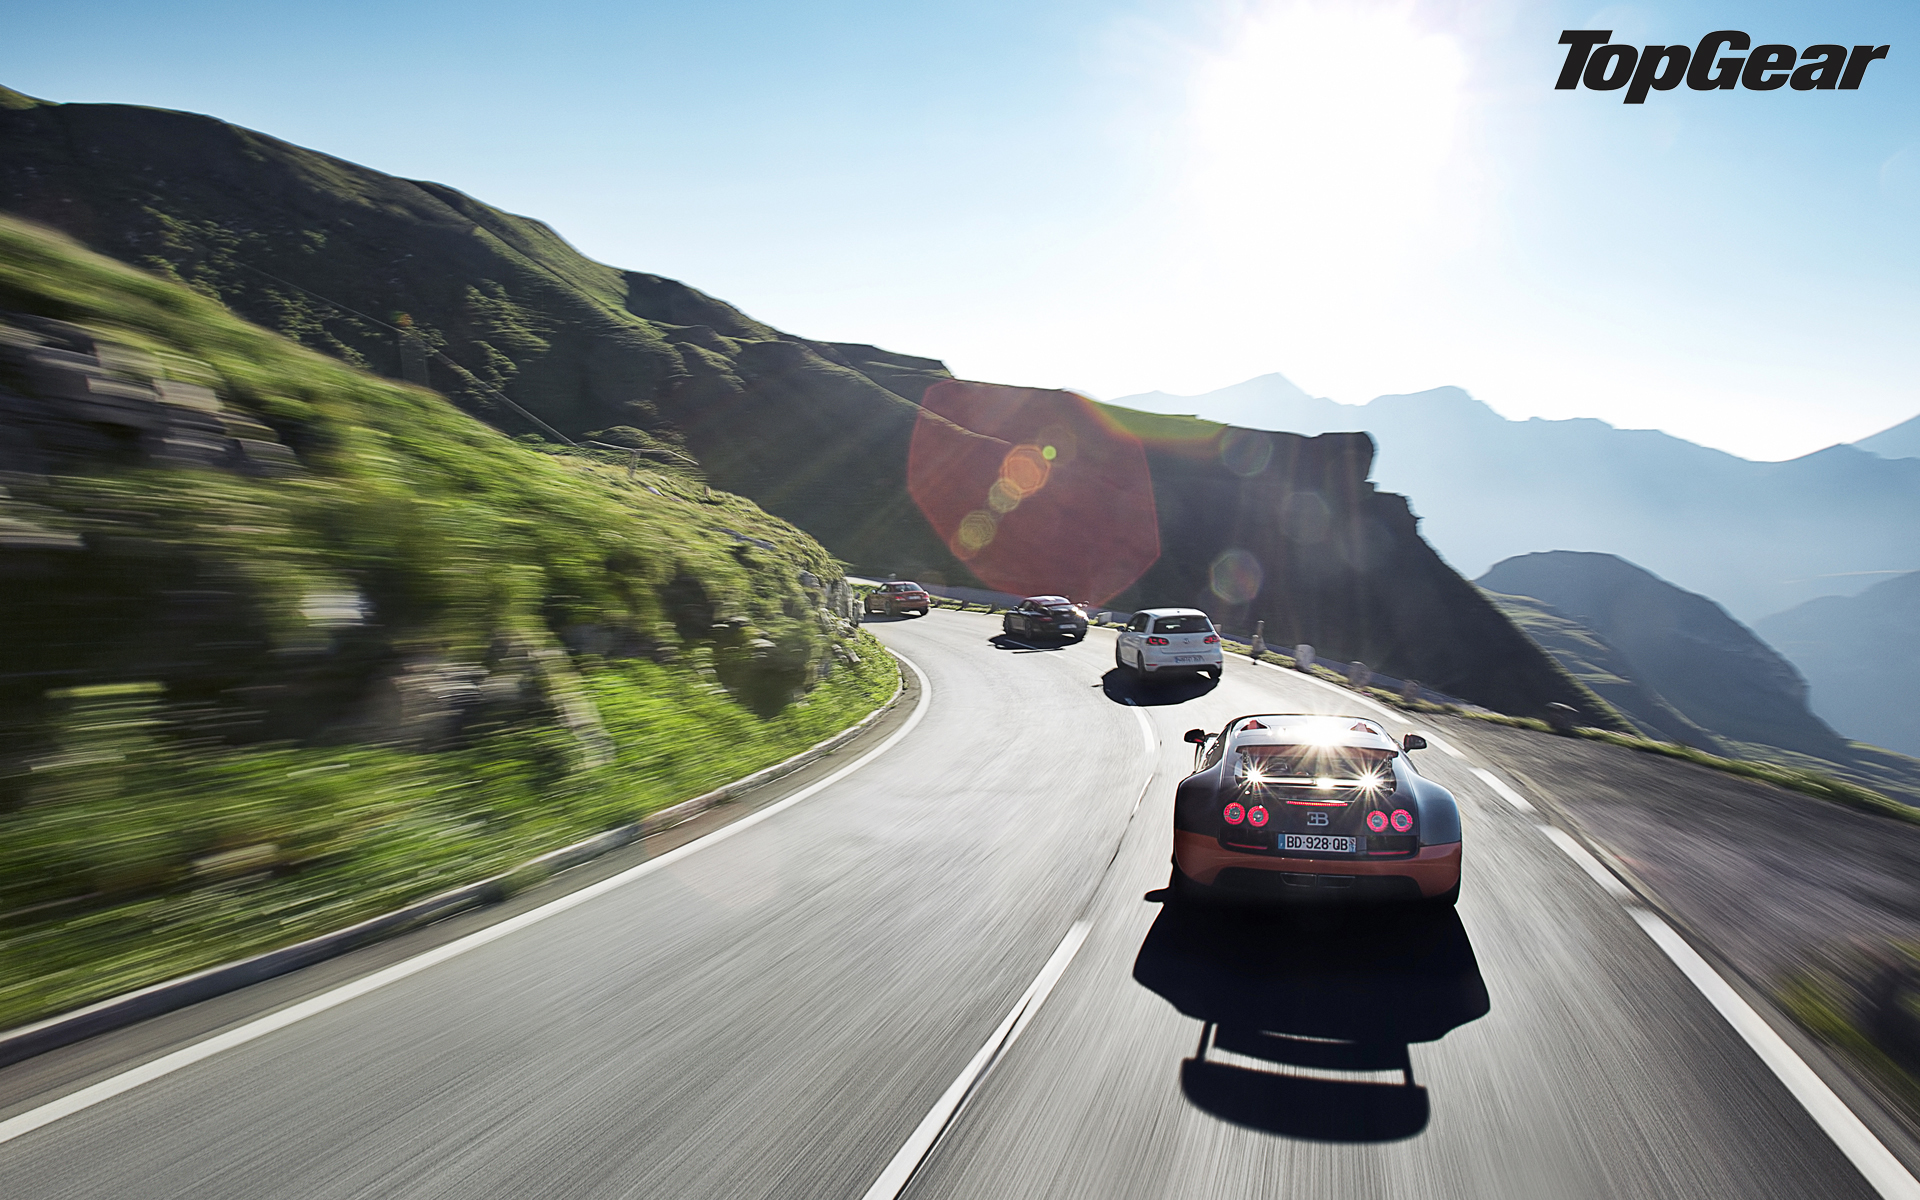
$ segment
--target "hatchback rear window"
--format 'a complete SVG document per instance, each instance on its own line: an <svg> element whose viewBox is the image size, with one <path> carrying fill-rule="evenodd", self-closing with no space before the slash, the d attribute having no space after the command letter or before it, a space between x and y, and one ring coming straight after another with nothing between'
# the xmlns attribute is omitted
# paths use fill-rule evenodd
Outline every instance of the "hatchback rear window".
<svg viewBox="0 0 1920 1200"><path fill-rule="evenodd" d="M1203 615L1180 615L1157 618L1154 622L1151 632L1158 634L1202 634L1215 632L1208 618Z"/></svg>

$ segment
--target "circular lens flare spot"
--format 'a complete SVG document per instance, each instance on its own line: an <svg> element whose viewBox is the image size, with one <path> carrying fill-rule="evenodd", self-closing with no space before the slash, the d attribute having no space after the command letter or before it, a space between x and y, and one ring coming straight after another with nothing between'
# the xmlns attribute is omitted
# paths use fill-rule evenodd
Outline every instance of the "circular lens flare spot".
<svg viewBox="0 0 1920 1200"><path fill-rule="evenodd" d="M1375 833L1384 833L1388 826L1388 817L1386 813L1378 810L1367 813L1366 822L1368 829Z"/></svg>
<svg viewBox="0 0 1920 1200"><path fill-rule="evenodd" d="M1227 550L1216 558L1210 567L1209 586L1214 595L1231 604L1246 604L1259 594L1264 580L1264 572L1258 560L1249 552L1238 548Z"/></svg>
<svg viewBox="0 0 1920 1200"><path fill-rule="evenodd" d="M1400 833L1407 833L1413 827L1413 818L1411 813L1404 809L1398 809L1391 814L1391 823L1394 830Z"/></svg>
<svg viewBox="0 0 1920 1200"><path fill-rule="evenodd" d="M964 517L956 534L954 550L963 558L969 557L983 549L993 541L998 526L992 513L977 510Z"/></svg>
<svg viewBox="0 0 1920 1200"><path fill-rule="evenodd" d="M1258 475L1269 466L1273 453L1273 436L1265 432L1230 427L1223 434L1220 441L1219 456L1223 465L1235 474L1244 477Z"/></svg>
<svg viewBox="0 0 1920 1200"><path fill-rule="evenodd" d="M1009 451L1002 463L999 481L1008 486L1022 499L1038 491L1046 485L1051 469L1051 458L1038 445L1022 444Z"/></svg>
<svg viewBox="0 0 1920 1200"><path fill-rule="evenodd" d="M1268 810L1263 806L1255 806L1247 811L1247 822L1255 827L1263 827L1268 823L1269 817Z"/></svg>
<svg viewBox="0 0 1920 1200"><path fill-rule="evenodd" d="M1246 814L1244 807L1238 803L1229 803L1224 810L1224 818L1229 825L1239 825L1244 821Z"/></svg>
<svg viewBox="0 0 1920 1200"><path fill-rule="evenodd" d="M1142 576L1159 556L1159 530L1145 448L1140 440L1085 397L1072 393L942 380L924 390L908 450L907 491L933 531L981 586L1022 595L1056 594L1103 605Z"/></svg>

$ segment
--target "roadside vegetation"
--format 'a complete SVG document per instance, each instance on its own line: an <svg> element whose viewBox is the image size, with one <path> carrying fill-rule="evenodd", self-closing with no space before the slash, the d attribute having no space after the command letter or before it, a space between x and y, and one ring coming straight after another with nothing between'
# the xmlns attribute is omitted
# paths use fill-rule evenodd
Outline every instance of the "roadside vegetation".
<svg viewBox="0 0 1920 1200"><path fill-rule="evenodd" d="M123 267L25 225L0 221L0 397L22 435L0 466L0 624L8 633L0 671L0 1029L353 922L521 862L777 762L853 723L894 694L899 674L887 653L848 622L840 567L810 537L687 471L515 444L430 393L369 376L246 323L189 288ZM72 399L75 380L113 402Z"/></svg>

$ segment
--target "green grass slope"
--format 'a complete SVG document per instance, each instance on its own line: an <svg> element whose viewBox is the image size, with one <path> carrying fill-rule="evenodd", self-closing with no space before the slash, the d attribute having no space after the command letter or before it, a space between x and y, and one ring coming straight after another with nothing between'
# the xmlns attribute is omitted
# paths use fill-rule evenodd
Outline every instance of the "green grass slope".
<svg viewBox="0 0 1920 1200"><path fill-rule="evenodd" d="M903 458L881 451L905 445L924 386L949 374L936 360L789 336L684 283L588 260L542 222L503 212L441 184L396 178L205 116L122 105L48 104L12 92L0 109L0 209L64 231L90 248L181 281L241 315L309 347L388 377L405 377L396 325L412 327L439 358L426 362L427 382L466 411L513 434L543 431L500 400L502 394L570 437L622 426L697 458L712 481L803 527L849 562L965 575L905 497Z"/></svg>
<svg viewBox="0 0 1920 1200"><path fill-rule="evenodd" d="M685 472L639 469L519 446L426 391L383 381L244 322L195 290L104 260L41 230L0 220L0 629L0 701L0 1028L365 917L699 793L799 750L871 711L898 683L890 658L826 607L839 567L808 535Z"/></svg>

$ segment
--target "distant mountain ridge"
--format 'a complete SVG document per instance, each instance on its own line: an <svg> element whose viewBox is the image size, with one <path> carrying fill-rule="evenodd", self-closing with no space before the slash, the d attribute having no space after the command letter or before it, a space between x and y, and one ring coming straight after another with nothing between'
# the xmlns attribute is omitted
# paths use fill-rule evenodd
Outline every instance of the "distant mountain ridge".
<svg viewBox="0 0 1920 1200"><path fill-rule="evenodd" d="M1807 685L1789 662L1708 598L1686 591L1615 555L1550 551L1501 561L1475 582L1491 592L1543 601L1597 633L1618 656L1626 675L1649 692L1667 712L1642 708L1642 721L1657 728L1671 724L1671 711L1727 742L1760 743L1832 760L1847 758L1847 742L1806 708ZM1734 747L1719 742L1704 748L1733 754ZM1688 740L1673 730L1671 740Z"/></svg>
<svg viewBox="0 0 1920 1200"><path fill-rule="evenodd" d="M1251 427L1317 433L1364 428L1380 446L1375 475L1381 487L1412 496L1424 536L1454 565L1470 576L1514 555L1560 549L1617 554L1691 590L1709 596L1750 622L1819 595L1856 592L1887 572L1920 569L1920 458L1890 460L1869 448L1841 445L1781 463L1753 462L1656 431L1622 430L1596 419L1510 421L1457 387L1380 397L1362 406L1311 397L1280 375L1269 375L1195 397L1145 393L1113 402L1154 412L1189 413ZM1868 440L1885 450L1911 422Z"/></svg>
<svg viewBox="0 0 1920 1200"><path fill-rule="evenodd" d="M1886 458L1920 458L1920 415L1851 444L1856 447Z"/></svg>
<svg viewBox="0 0 1920 1200"><path fill-rule="evenodd" d="M1919 572L1888 579L1852 597L1822 597L1757 622L1755 629L1795 663L1809 681L1812 710L1849 735L1909 755L1920 756L1920 638L1920 576Z"/></svg>

